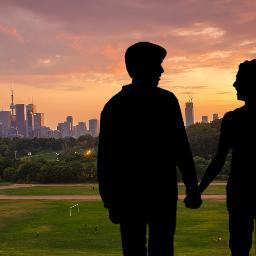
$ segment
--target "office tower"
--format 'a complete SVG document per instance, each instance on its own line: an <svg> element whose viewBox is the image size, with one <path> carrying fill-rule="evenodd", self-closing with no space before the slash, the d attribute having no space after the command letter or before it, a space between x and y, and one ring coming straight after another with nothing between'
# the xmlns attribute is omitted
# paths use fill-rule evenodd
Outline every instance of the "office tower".
<svg viewBox="0 0 256 256"><path fill-rule="evenodd" d="M75 126L74 132L74 136L77 138L81 136L86 134L87 132L86 123L84 122L79 122L78 125Z"/></svg>
<svg viewBox="0 0 256 256"><path fill-rule="evenodd" d="M208 123L208 116L202 116L202 123Z"/></svg>
<svg viewBox="0 0 256 256"><path fill-rule="evenodd" d="M26 137L31 138L33 138L34 134L33 135L34 127L34 114L36 111L36 106L33 104L28 104L26 107Z"/></svg>
<svg viewBox="0 0 256 256"><path fill-rule="evenodd" d="M41 136L41 129L44 125L44 113L34 113L34 137L36 137L40 138Z"/></svg>
<svg viewBox="0 0 256 256"><path fill-rule="evenodd" d="M193 105L192 98L190 101L185 103L185 111L186 127L187 127L193 124L194 124L194 114Z"/></svg>
<svg viewBox="0 0 256 256"><path fill-rule="evenodd" d="M96 119L90 119L89 122L89 130L90 134L94 137L98 135L98 120Z"/></svg>
<svg viewBox="0 0 256 256"><path fill-rule="evenodd" d="M61 135L61 137L63 137L65 126L64 128L64 123L58 123L57 128L58 132L59 131Z"/></svg>
<svg viewBox="0 0 256 256"><path fill-rule="evenodd" d="M67 115L66 120L68 126L69 132L69 136L68 134L69 137L73 136L73 117L72 116L68 116Z"/></svg>
<svg viewBox="0 0 256 256"><path fill-rule="evenodd" d="M0 122L2 125L2 135L0 136L4 137L7 137L8 135L8 131L11 126L11 111L0 111Z"/></svg>
<svg viewBox="0 0 256 256"><path fill-rule="evenodd" d="M214 113L213 116L213 121L220 119L219 118L218 113Z"/></svg>
<svg viewBox="0 0 256 256"><path fill-rule="evenodd" d="M59 130L61 134L62 139L63 138L68 137L70 137L70 122L64 122L62 123L58 123L57 128L57 130Z"/></svg>
<svg viewBox="0 0 256 256"><path fill-rule="evenodd" d="M25 117L25 105L23 104L17 104L15 105L16 117L16 125L19 135L24 136L26 135Z"/></svg>

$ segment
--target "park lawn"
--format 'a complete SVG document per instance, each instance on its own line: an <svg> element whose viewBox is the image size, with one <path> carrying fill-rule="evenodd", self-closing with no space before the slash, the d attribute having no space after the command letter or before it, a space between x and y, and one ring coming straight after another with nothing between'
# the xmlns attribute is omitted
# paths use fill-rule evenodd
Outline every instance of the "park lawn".
<svg viewBox="0 0 256 256"><path fill-rule="evenodd" d="M226 193L226 184L224 183L220 185L214 185L214 184L209 186L204 192L203 194L212 195L225 195ZM178 189L179 194L185 194L185 186L179 184Z"/></svg>
<svg viewBox="0 0 256 256"><path fill-rule="evenodd" d="M43 195L96 195L99 193L98 190L98 185L96 184L85 184L87 185L66 186L41 186L25 187L21 187L6 189L1 189L0 192L1 195L26 195L30 196Z"/></svg>
<svg viewBox="0 0 256 256"><path fill-rule="evenodd" d="M1 195L26 195L30 196L37 195L98 195L99 193L97 184L84 184L86 185L66 186L36 186L24 188L16 187L18 188L5 189L1 189L0 192ZM205 192L204 194L211 194L222 195L226 193L225 189L225 185L211 185ZM179 192L179 194L185 194L185 187L184 185L180 185L178 186Z"/></svg>
<svg viewBox="0 0 256 256"><path fill-rule="evenodd" d="M0 238L1 244L0 251L0 255L7 256L19 256L23 255L30 256L59 256L64 255L105 256L112 256L121 255L121 247L118 226L111 224L107 217L107 212L103 207L101 202L69 201L0 201ZM175 256L196 256L201 255L208 256L223 256L229 255L228 246L228 234L227 215L224 201L205 201L200 210L192 210L184 208L183 203L179 201L178 208L177 230L175 240ZM69 207L78 202L80 206L80 214L74 208L72 217L69 216ZM83 224L87 225L86 230Z"/></svg>

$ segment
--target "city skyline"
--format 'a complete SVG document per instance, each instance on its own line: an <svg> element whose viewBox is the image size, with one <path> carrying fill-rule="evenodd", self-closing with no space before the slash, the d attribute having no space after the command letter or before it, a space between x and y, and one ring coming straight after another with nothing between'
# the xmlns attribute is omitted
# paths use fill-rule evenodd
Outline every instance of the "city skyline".
<svg viewBox="0 0 256 256"><path fill-rule="evenodd" d="M215 119L214 115L217 115L217 119L221 118L218 113L213 112L209 113L202 112L205 113L201 116L197 115L196 111L194 109L194 105L193 98L190 98L188 102L186 100L184 108L180 105L183 117L184 125L187 127L192 124L197 123L204 122L206 121L202 121L202 117L207 117L213 115L212 121L213 120ZM10 113L14 113L14 111L16 107L16 105L21 105L19 104L26 106L26 108L31 107L37 109L37 105L33 104L33 100L29 103L14 103L14 90L11 90L11 96L10 98L11 100L9 104L9 108L4 108L3 105L0 111L10 111ZM77 123L79 126L79 123L84 123L89 125L90 120L95 120L93 119L99 120L99 118L92 117L86 120L85 119L74 121L74 116L71 112L70 114L65 113L64 116L66 119L71 114L70 117L72 117L72 126L74 124L73 123ZM49 127L53 130L55 130L61 122L60 120L61 119L57 120L55 125L51 126L51 125L44 123L46 124L45 126ZM31 112L38 114L42 114L43 116L43 124L45 120L45 112L41 113L37 112L34 110ZM186 110L187 109L191 108L192 106L192 110ZM27 122L29 121L25 120L26 122L26 126L28 125ZM24 109L24 110L27 114L27 110ZM195 116L197 117L199 118L195 118ZM27 131L24 132L27 133ZM189 117L187 116L190 115Z"/></svg>
<svg viewBox="0 0 256 256"><path fill-rule="evenodd" d="M14 90L12 89L11 88L9 95L9 97L10 101L5 108L2 104L0 111L1 113L2 111L6 112L8 111L13 116L14 112L15 114L16 105L24 105L24 113L26 113L25 116L27 115L27 110L32 107L33 111L31 109L30 111L37 114L42 114L44 115L43 119L45 120L45 112L40 112L36 111L38 105L33 103L33 100L28 102L29 103L19 102L15 103L16 94L14 94ZM52 129L56 129L56 128L61 121L63 119L70 116L74 119L74 116L71 114L73 113L63 113L63 118L60 118L57 121L56 119L56 124L52 125L49 125L46 121L46 126L51 128ZM81 119L77 119L75 122L73 119L73 123L77 123L78 124L82 122L88 122L88 126L90 120L99 119L91 116L89 119L84 119L86 118ZM26 127L27 125L27 120L25 120L26 122ZM29 122L33 122L32 120ZM1 101L0 103L1 105ZM25 108L26 106L26 110Z"/></svg>
<svg viewBox="0 0 256 256"><path fill-rule="evenodd" d="M203 115L208 115L214 111L221 115L243 104L237 101L233 84L239 63L247 59L255 59L256 51L255 11L256 5L255 1L230 1L222 0L218 1L202 0L146 1L142 0L118 1L110 0L106 3L99 0L91 2L79 0L70 1L60 0L38 2L30 0L23 1L11 0L2 0L0 4L1 11L0 22L0 38L2 51L0 67L0 85L1 89L0 104L6 109L10 101L2 95L8 95L12 87L18 96L16 101L29 103L33 94L35 102L45 111L50 127L55 127L59 119L64 119L66 114L72 113L75 120L89 119L93 117L99 118L102 109L107 100L121 89L122 85L130 83L130 79L126 71L124 61L124 53L128 46L139 41L150 41L161 45L167 49L167 56L163 63L165 72L162 77L159 86L175 93L179 101L184 117L184 104L192 96L197 107L195 120L200 121Z"/></svg>
<svg viewBox="0 0 256 256"><path fill-rule="evenodd" d="M76 126L72 115L66 115L66 120L61 122L60 119L55 127L50 127L46 125L45 120L45 113L41 113L37 111L37 106L33 102L33 97L32 99L32 103L25 104L23 103L15 103L14 96L14 90L11 90L10 99L9 109L4 109L0 110L0 114L2 113L3 117L2 117L5 121L5 125L18 129L19 134L25 137L40 137L40 133L41 127L46 128L46 133L49 129L53 132L57 131L61 131L63 137L73 137L71 136L80 137L74 134L73 129L77 129L76 134L82 135L88 132L90 132L92 136L96 136L99 131L99 119L95 118L92 118L88 120L89 129L87 129L87 125L86 121L78 120ZM208 115L201 116L201 120L195 120L195 114L193 98L190 98L189 101L185 102L184 111L184 116L183 118L185 127L188 127L193 124L198 123L207 123L215 120L221 118L218 113L214 112L210 114L212 114L212 120L209 119ZM18 118L19 122L17 123ZM1 125L1 119L0 122Z"/></svg>
<svg viewBox="0 0 256 256"><path fill-rule="evenodd" d="M99 128L99 123L98 119L94 118L88 120L89 129L87 129L87 125L86 121L78 121L77 125L74 124L73 115L66 116L66 120L58 123L54 128L50 128L45 121L45 114L37 111L37 107L32 100L32 103L26 104L18 102L17 104L15 101L14 90L11 90L10 99L9 109L4 109L0 110L0 137L14 137L35 138L33 137L42 138L59 138L72 137L77 138L83 135L89 134L94 137L98 136Z"/></svg>

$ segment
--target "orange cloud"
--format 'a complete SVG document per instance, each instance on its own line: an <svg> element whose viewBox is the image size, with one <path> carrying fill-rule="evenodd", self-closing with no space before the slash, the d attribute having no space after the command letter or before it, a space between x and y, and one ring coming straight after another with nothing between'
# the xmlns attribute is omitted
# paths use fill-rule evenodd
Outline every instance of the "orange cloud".
<svg viewBox="0 0 256 256"><path fill-rule="evenodd" d="M105 46L104 45L102 52L103 56L108 59L108 63L106 69L107 72L110 73L117 75L122 75L127 72L126 71L126 70L124 62L124 57L123 48L117 47L113 45L109 44Z"/></svg>

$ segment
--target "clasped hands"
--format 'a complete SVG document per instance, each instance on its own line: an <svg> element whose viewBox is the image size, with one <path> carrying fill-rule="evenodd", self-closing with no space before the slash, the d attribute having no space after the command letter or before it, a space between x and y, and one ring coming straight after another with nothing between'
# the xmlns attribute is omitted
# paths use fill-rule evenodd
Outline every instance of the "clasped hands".
<svg viewBox="0 0 256 256"><path fill-rule="evenodd" d="M188 193L184 200L185 206L188 208L192 209L196 209L200 207L202 203L201 194L197 188L196 190L191 193Z"/></svg>

